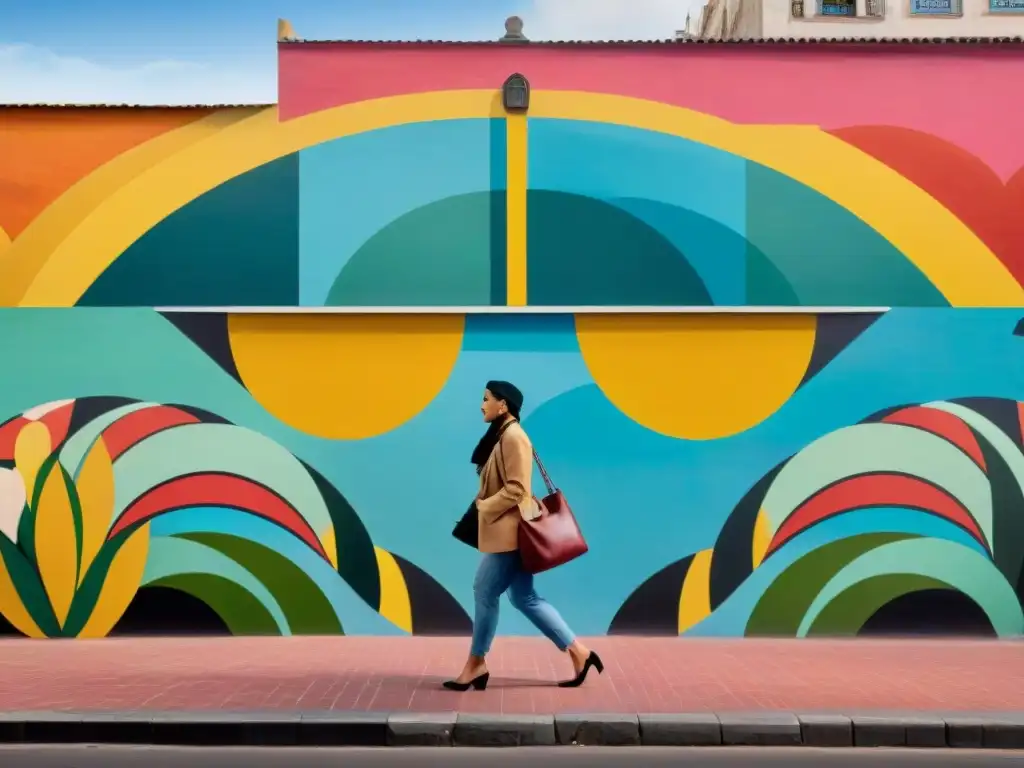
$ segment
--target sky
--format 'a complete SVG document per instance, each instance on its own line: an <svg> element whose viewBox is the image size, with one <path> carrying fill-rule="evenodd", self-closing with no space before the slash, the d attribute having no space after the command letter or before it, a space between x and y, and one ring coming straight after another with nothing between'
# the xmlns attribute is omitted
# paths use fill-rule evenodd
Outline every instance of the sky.
<svg viewBox="0 0 1024 768"><path fill-rule="evenodd" d="M269 103L276 102L276 23L281 16L292 22L298 36L309 39L416 39L491 40L502 36L504 18L518 14L524 21L524 33L531 39L666 39L684 26L687 13L692 13L694 25L705 0L286 0L7 0L0 0L0 103L106 103L161 104Z"/></svg>

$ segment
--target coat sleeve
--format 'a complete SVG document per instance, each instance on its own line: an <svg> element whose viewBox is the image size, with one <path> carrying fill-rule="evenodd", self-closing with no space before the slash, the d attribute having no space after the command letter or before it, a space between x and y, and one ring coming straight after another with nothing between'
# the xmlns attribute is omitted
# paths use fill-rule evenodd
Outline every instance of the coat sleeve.
<svg viewBox="0 0 1024 768"><path fill-rule="evenodd" d="M529 495L532 470L532 449L529 440L523 432L503 435L500 446L499 465L504 484L494 495L477 500L476 505L483 519L488 523L492 523L509 511L516 508Z"/></svg>

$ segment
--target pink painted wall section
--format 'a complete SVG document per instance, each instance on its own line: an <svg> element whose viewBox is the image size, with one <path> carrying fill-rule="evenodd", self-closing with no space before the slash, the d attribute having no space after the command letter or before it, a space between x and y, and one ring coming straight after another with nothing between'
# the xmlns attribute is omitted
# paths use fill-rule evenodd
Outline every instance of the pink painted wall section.
<svg viewBox="0 0 1024 768"><path fill-rule="evenodd" d="M816 124L830 130L877 124L925 131L980 157L1004 182L1024 165L1024 143L1019 140L1024 121L1024 101L1015 95L1024 81L1024 46L813 46L688 47L514 46L485 45L305 43L279 46L279 100L283 120L335 106L389 95L451 89L498 88L510 72L522 71L538 89L591 91L637 97L690 108L738 122Z"/></svg>

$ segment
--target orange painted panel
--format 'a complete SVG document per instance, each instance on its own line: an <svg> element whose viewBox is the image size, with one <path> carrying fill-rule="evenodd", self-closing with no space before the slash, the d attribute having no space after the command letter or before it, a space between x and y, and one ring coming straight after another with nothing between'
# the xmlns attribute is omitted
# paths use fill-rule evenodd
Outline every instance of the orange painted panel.
<svg viewBox="0 0 1024 768"><path fill-rule="evenodd" d="M0 177L0 226L13 239L44 209L72 185L106 162L137 145L210 114L214 110L207 108L50 108L42 107L0 110L0 157L4 157L4 172Z"/></svg>

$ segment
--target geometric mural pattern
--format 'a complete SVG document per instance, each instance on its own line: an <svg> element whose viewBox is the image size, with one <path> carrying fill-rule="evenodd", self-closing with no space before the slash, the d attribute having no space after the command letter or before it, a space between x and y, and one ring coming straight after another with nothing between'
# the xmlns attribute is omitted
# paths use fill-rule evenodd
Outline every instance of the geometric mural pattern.
<svg viewBox="0 0 1024 768"><path fill-rule="evenodd" d="M0 429L0 609L9 630L32 636L79 637L160 632L259 634L464 634L469 630L474 552L451 540L450 527L476 486L467 451L481 431L476 404L488 376L514 377L527 395L523 423L580 519L592 554L545 576L544 590L583 632L709 635L844 635L925 631L1021 635L1024 380L1018 310L894 309L887 313L747 318L746 325L695 325L692 316L663 316L655 328L631 327L625 368L644 374L625 377L605 361L619 354L620 340L588 315L435 315L318 317L229 315L126 308L0 309L0 333L18 372L0 387L6 418ZM503 633L532 632L517 613L501 616ZM281 368L288 371L288 398L276 398ZM281 360L279 338L288 338L292 357ZM420 357L406 348L416 338Z"/></svg>
<svg viewBox="0 0 1024 768"><path fill-rule="evenodd" d="M1024 202L1024 172L1001 181L983 161L947 141L917 130L881 125L816 130L812 138L803 127L743 126L692 110L609 95L535 91L540 108L526 121L530 149L522 158L510 154L505 118L491 116L491 92L442 91L392 99L360 133L349 127L362 102L280 122L275 108L199 112L167 123L156 137L129 133L131 112L108 118L123 130L71 162L80 177L49 169L73 146L75 125L88 136L89 114L62 124L69 141L12 111L13 129L0 149L36 158L11 189L34 188L28 199L0 197L0 228L10 242L0 263L0 306L502 306L510 289L509 231L526 228L525 292L527 304L554 306L1016 306L1024 304L1024 224L1012 212ZM522 217L509 221L509 167L518 163L527 184ZM450 111L448 118L422 121L416 110ZM792 141L778 141L782 130L795 130Z"/></svg>
<svg viewBox="0 0 1024 768"><path fill-rule="evenodd" d="M508 378L525 391L524 425L580 520L591 554L544 576L543 591L581 633L810 636L953 632L997 636L1023 635L1024 557L1024 176L1019 149L994 119L945 119L935 110L990 115L984 89L935 94L925 60L907 56L898 73L866 58L851 84L871 82L870 98L823 88L816 66L783 68L773 52L748 52L763 70L758 97L738 99L697 76L666 77L660 50L566 66L555 47L515 49L537 81L527 117L507 117L489 83L510 49L405 49L422 66L380 67L370 48L281 48L281 107L5 111L0 146L0 325L6 375L0 379L0 632L48 638L154 634L469 634L475 552L452 541L450 530L477 486L468 455L482 430L477 406L484 381ZM431 311L516 304L581 310L531 314ZM997 81L1013 62L979 57L971 62L973 82ZM665 306L783 308L805 311L644 313ZM499 629L508 635L534 631L519 613L503 612ZM335 313L316 309L401 306L425 313ZM340 60L372 76L331 80ZM583 308L629 306L634 312L593 314ZM423 90L428 64L439 90ZM708 66L698 51L687 66Z"/></svg>

